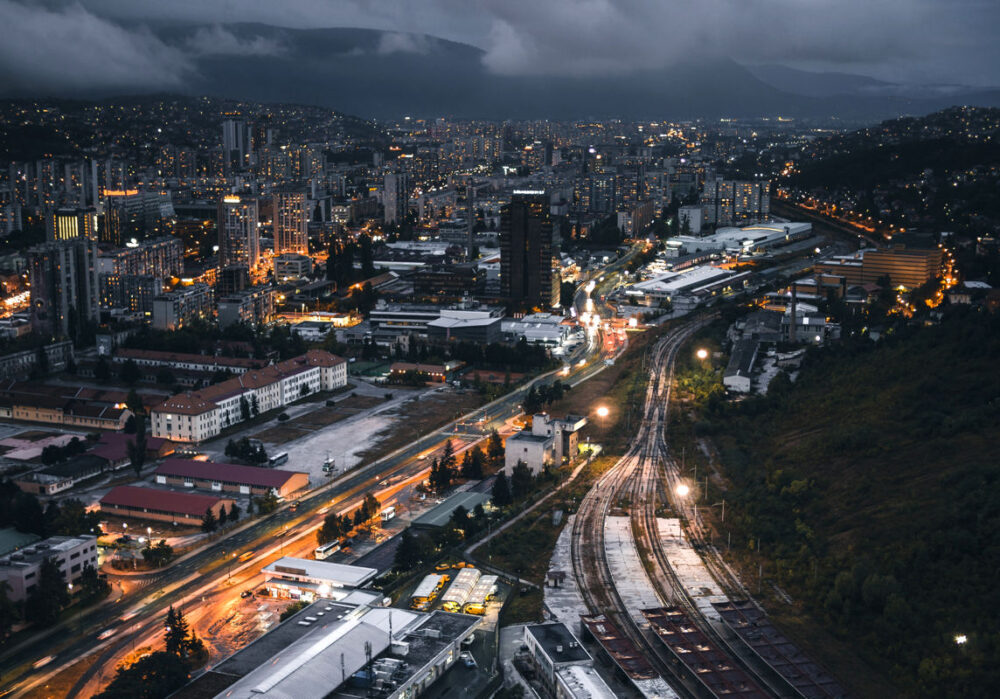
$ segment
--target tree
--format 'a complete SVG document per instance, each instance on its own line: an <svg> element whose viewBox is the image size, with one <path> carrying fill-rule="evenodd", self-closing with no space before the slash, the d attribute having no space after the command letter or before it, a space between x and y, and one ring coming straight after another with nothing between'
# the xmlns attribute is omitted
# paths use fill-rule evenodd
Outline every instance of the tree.
<svg viewBox="0 0 1000 699"><path fill-rule="evenodd" d="M454 452L454 447L451 439L448 439L444 446L441 458L441 462L442 466L446 466L449 470L454 468L456 462L456 458Z"/></svg>
<svg viewBox="0 0 1000 699"><path fill-rule="evenodd" d="M111 370L108 362L103 355L98 358L99 359L95 365L94 374L98 382L103 383L107 383L111 378Z"/></svg>
<svg viewBox="0 0 1000 699"><path fill-rule="evenodd" d="M324 523L317 532L317 544L323 545L339 539L346 534L350 527L338 513L331 512L324 518Z"/></svg>
<svg viewBox="0 0 1000 699"><path fill-rule="evenodd" d="M79 580L82 601L88 602L105 597L110 591L110 586L108 582L100 577L97 570L94 566L87 564L82 570Z"/></svg>
<svg viewBox="0 0 1000 699"><path fill-rule="evenodd" d="M224 503L220 508L218 518L218 524L220 527L225 525L228 519L227 511Z"/></svg>
<svg viewBox="0 0 1000 699"><path fill-rule="evenodd" d="M256 418L259 414L259 402L256 393L251 395L250 404L250 411L252 416Z"/></svg>
<svg viewBox="0 0 1000 699"><path fill-rule="evenodd" d="M189 628L185 618L181 610L176 610L171 605L168 610L164 625L165 631L164 639L166 652L175 655L180 656L184 651L186 642L188 638Z"/></svg>
<svg viewBox="0 0 1000 699"><path fill-rule="evenodd" d="M336 239L332 239L328 249L328 258L326 266L326 279L329 281L337 281L338 245Z"/></svg>
<svg viewBox="0 0 1000 699"><path fill-rule="evenodd" d="M254 513L254 499L251 497L247 504L247 516L252 517Z"/></svg>
<svg viewBox="0 0 1000 699"><path fill-rule="evenodd" d="M439 460L435 459L432 465L429 478L429 483L432 490L437 493L445 491L451 484L453 477L453 473L450 467L446 464Z"/></svg>
<svg viewBox="0 0 1000 699"><path fill-rule="evenodd" d="M95 511L89 511L81 500L74 498L69 498L61 503L56 516L50 527L50 532L59 535L76 536L82 534L101 534L100 521L100 513Z"/></svg>
<svg viewBox="0 0 1000 699"><path fill-rule="evenodd" d="M516 501L526 496L531 490L533 479L531 471L525 462L518 460L511 473L510 485L512 496Z"/></svg>
<svg viewBox="0 0 1000 699"><path fill-rule="evenodd" d="M419 565L423 559L424 553L424 549L420 539L412 534L410 527L407 527L400 535L400 540L394 558L394 569L401 571L408 571Z"/></svg>
<svg viewBox="0 0 1000 699"><path fill-rule="evenodd" d="M216 530L218 526L218 521L210 507L206 511L201 524L201 528L203 532L212 532Z"/></svg>
<svg viewBox="0 0 1000 699"><path fill-rule="evenodd" d="M144 559L149 563L155 567L161 567L167 564L173 558L174 552L172 547L166 543L165 539L162 539L154 545L150 541L141 553Z"/></svg>
<svg viewBox="0 0 1000 699"><path fill-rule="evenodd" d="M142 376L140 368L134 360L128 359L122 366L120 372L120 377L123 382L129 385L132 385L138 382Z"/></svg>
<svg viewBox="0 0 1000 699"><path fill-rule="evenodd" d="M26 620L41 626L48 626L57 621L60 611L71 602L67 586L57 563L50 558L46 558L41 563L38 576L38 581L33 591L27 597L24 608Z"/></svg>
<svg viewBox="0 0 1000 699"><path fill-rule="evenodd" d="M239 403L241 418L242 421L247 421L250 417L250 405L245 397L241 397Z"/></svg>
<svg viewBox="0 0 1000 699"><path fill-rule="evenodd" d="M268 514L274 511L278 505L278 499L272 491L253 499L253 501L256 505L257 512L260 514Z"/></svg>
<svg viewBox="0 0 1000 699"><path fill-rule="evenodd" d="M112 681L104 691L95 696L99 699L161 699L171 694L185 685L189 678L189 667L179 655L158 651L144 657L128 667L120 666Z"/></svg>
<svg viewBox="0 0 1000 699"><path fill-rule="evenodd" d="M497 475L492 488L491 495L491 499L495 507L501 508L511 504L512 500L509 482L505 473L501 471Z"/></svg>
<svg viewBox="0 0 1000 699"><path fill-rule="evenodd" d="M309 603L303 600L293 602L285 607L279 615L279 621L285 621L309 605Z"/></svg>
<svg viewBox="0 0 1000 699"><path fill-rule="evenodd" d="M463 459L462 468L462 474L464 478L471 480L481 480L483 476L484 455L480 447L477 444L466 451Z"/></svg>
<svg viewBox="0 0 1000 699"><path fill-rule="evenodd" d="M127 419L123 429L124 434L135 434L136 430L136 419L134 415L130 415Z"/></svg>
<svg viewBox="0 0 1000 699"><path fill-rule="evenodd" d="M242 513L241 509L235 501L230 508L229 513L229 520L234 523L240 519Z"/></svg>
<svg viewBox="0 0 1000 699"><path fill-rule="evenodd" d="M37 372L40 376L47 376L50 370L50 365L48 355L44 346L40 346L37 350L35 368Z"/></svg>
<svg viewBox="0 0 1000 699"><path fill-rule="evenodd" d="M504 443L497 430L493 429L489 437L487 445L487 455L492 468L498 468L505 455Z"/></svg>
<svg viewBox="0 0 1000 699"><path fill-rule="evenodd" d="M372 242L371 237L366 233L359 236L359 255L362 273L363 277L369 278L375 275L375 268L373 259Z"/></svg>
<svg viewBox="0 0 1000 699"><path fill-rule="evenodd" d="M457 528L466 531L469 523L469 511L463 506L460 505L452 511L450 518L451 523Z"/></svg>

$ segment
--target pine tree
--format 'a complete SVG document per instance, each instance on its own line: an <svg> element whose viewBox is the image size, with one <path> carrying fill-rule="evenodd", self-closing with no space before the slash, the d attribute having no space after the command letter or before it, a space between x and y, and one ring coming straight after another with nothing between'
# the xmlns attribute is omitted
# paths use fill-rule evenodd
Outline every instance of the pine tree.
<svg viewBox="0 0 1000 699"><path fill-rule="evenodd" d="M230 508L229 513L229 520L232 522L236 522L240 517L242 513L240 507L234 502Z"/></svg>
<svg viewBox="0 0 1000 699"><path fill-rule="evenodd" d="M215 531L219 523L210 507L206 512L202 519L201 528L203 532L210 532Z"/></svg>
<svg viewBox="0 0 1000 699"><path fill-rule="evenodd" d="M225 525L228 519L227 512L225 505L223 504L220 508L218 519L219 526Z"/></svg>
<svg viewBox="0 0 1000 699"><path fill-rule="evenodd" d="M510 482L511 493L514 499L518 500L524 497L530 492L533 480L532 474L529 468L525 462L518 460L512 471Z"/></svg>
<svg viewBox="0 0 1000 699"><path fill-rule="evenodd" d="M494 482L491 494L491 498L494 506L501 508L511 504L512 500L508 479L506 475L501 471L497 476Z"/></svg>
<svg viewBox="0 0 1000 699"><path fill-rule="evenodd" d="M181 610L175 610L173 606L170 606L165 621L165 648L166 652L179 656L185 651L187 644L189 628L185 618Z"/></svg>

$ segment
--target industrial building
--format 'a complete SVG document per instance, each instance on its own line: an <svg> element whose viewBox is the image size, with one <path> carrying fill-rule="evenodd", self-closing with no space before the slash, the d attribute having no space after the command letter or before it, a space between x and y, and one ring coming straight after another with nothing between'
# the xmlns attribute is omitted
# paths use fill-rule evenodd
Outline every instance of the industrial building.
<svg viewBox="0 0 1000 699"><path fill-rule="evenodd" d="M524 625L524 642L536 671L536 675L546 689L558 699L592 699L613 698L615 694L593 668L593 658L568 628L560 622Z"/></svg>
<svg viewBox="0 0 1000 699"><path fill-rule="evenodd" d="M548 464L560 464L565 459L570 459L577 453L578 433L587 423L587 418L568 414L564 420L554 419L545 412L533 415L531 431L524 430L509 437L506 442L504 471L509 477L518 461L523 461L535 475Z"/></svg>
<svg viewBox="0 0 1000 699"><path fill-rule="evenodd" d="M309 483L308 473L231 464L176 458L171 458L164 461L155 471L155 479L158 484L210 490L245 495L261 495L272 493L278 497L285 498L298 491L307 487Z"/></svg>
<svg viewBox="0 0 1000 699"><path fill-rule="evenodd" d="M170 491L136 486L116 486L99 500L102 513L128 518L163 521L179 524L199 525L209 510L217 518L224 507L228 513L236 502L231 498Z"/></svg>
<svg viewBox="0 0 1000 699"><path fill-rule="evenodd" d="M302 699L314 697L340 698L362 696L384 699L411 699L420 695L432 685L458 660L462 641L473 634L480 619L473 616L436 611L429 614L381 606L382 596L362 591L354 591L341 601L319 600L212 668L172 696L178 699L202 699L208 697L232 699L255 699L262 696Z"/></svg>
<svg viewBox="0 0 1000 699"><path fill-rule="evenodd" d="M690 310L709 298L741 289L750 277L750 272L735 272L726 268L709 265L701 265L678 271L669 272L649 280L637 283L625 289L624 294L632 303L656 308L665 302L671 303L675 310Z"/></svg>

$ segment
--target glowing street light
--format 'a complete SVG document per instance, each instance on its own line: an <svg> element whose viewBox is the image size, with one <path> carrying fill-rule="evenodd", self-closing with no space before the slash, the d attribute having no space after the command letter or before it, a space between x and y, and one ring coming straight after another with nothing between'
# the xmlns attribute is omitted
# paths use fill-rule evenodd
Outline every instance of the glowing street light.
<svg viewBox="0 0 1000 699"><path fill-rule="evenodd" d="M683 483L677 485L675 490L676 494L680 497L687 497L690 492L689 486Z"/></svg>
<svg viewBox="0 0 1000 699"><path fill-rule="evenodd" d="M708 358L708 350L704 348L697 349L696 355L698 359L703 361Z"/></svg>
<svg viewBox="0 0 1000 699"><path fill-rule="evenodd" d="M955 643L958 645L963 645L967 643L969 638L964 634L957 634L954 638Z"/></svg>
<svg viewBox="0 0 1000 699"><path fill-rule="evenodd" d="M602 418L606 418L609 414L609 409L605 406L599 406L596 411L597 415Z"/></svg>

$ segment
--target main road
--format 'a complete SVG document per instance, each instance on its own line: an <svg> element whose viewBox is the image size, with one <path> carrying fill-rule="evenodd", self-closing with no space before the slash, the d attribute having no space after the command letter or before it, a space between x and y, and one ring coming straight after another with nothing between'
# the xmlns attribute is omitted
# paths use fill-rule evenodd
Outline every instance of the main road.
<svg viewBox="0 0 1000 699"><path fill-rule="evenodd" d="M2 681L0 696L24 693L91 654L123 649L161 626L165 610L171 606L182 607L224 583L232 572L260 565L280 545L283 537L293 537L314 526L331 506L347 509L382 481L402 482L428 468L422 456L439 448L461 425L480 424L485 432L520 414L523 401L530 388L559 379L576 386L604 369L603 343L598 332L592 332L587 343L566 359L568 367L544 374L500 398L367 465L357 467L300 497L293 508L289 503L184 557L162 572L148 575L149 583L135 587L112 604L102 604L79 613L45 633L41 633L5 651L0 658ZM578 314L589 312L606 317L611 312L600 303L590 304L590 291L612 285L618 273L642 247L638 243L625 255L596 272L582 282L574 300ZM254 553L254 557L234 567L233 554ZM111 638L99 638L108 629L121 623L121 630ZM43 670L33 671L40 658L48 659Z"/></svg>

